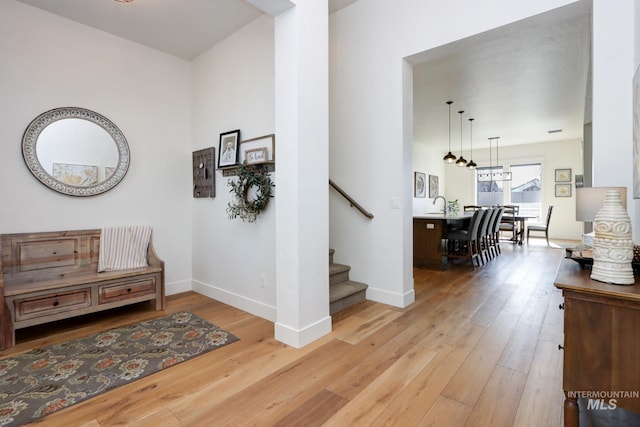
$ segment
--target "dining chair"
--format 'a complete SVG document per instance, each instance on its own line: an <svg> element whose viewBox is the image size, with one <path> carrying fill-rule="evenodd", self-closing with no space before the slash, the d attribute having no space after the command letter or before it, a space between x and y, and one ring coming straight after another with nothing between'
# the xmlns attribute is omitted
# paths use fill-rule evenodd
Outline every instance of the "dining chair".
<svg viewBox="0 0 640 427"><path fill-rule="evenodd" d="M480 224L478 228L478 233L476 242L477 246L477 251L479 255L479 258L483 265L489 262L490 258L488 241L489 227L492 215L493 215L493 209L484 209L481 215Z"/></svg>
<svg viewBox="0 0 640 427"><path fill-rule="evenodd" d="M463 211L468 212L477 210L482 209L482 206L474 205L464 205L463 210Z"/></svg>
<svg viewBox="0 0 640 427"><path fill-rule="evenodd" d="M471 218L467 229L456 229L448 231L446 235L447 243L447 259L450 260L454 258L468 258L475 270L476 262L480 265L478 260L479 254L477 250L477 241L478 229L480 225L480 220L485 211L481 210L476 210Z"/></svg>
<svg viewBox="0 0 640 427"><path fill-rule="evenodd" d="M519 224L517 220L516 222L516 217L519 213L519 205L504 205L504 211L501 222L499 228L500 231L510 231L512 235L510 240L514 243L518 243L518 237L523 230L519 230Z"/></svg>
<svg viewBox="0 0 640 427"><path fill-rule="evenodd" d="M549 240L548 233L549 225L554 205L550 205L547 212L546 221L544 224L532 224L527 226L527 245L529 242L529 238L530 232L544 232L547 244L549 247Z"/></svg>
<svg viewBox="0 0 640 427"><path fill-rule="evenodd" d="M494 256L501 254L500 239L500 229L499 229L505 209L504 207L495 208L496 212L493 223L491 227L490 242L490 247L494 254Z"/></svg>

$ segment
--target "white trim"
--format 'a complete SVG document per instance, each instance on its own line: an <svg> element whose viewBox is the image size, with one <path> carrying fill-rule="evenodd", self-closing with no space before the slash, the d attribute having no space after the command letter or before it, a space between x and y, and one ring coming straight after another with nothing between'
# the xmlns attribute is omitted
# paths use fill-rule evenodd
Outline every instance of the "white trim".
<svg viewBox="0 0 640 427"><path fill-rule="evenodd" d="M192 279L192 290L196 292L244 311L254 315L273 322L276 318L276 307L271 306L247 297L233 293L221 288Z"/></svg>
<svg viewBox="0 0 640 427"><path fill-rule="evenodd" d="M165 296L191 291L192 289L192 284L191 280L183 280L185 281L174 282L169 284L165 283Z"/></svg>
<svg viewBox="0 0 640 427"><path fill-rule="evenodd" d="M301 348L331 332L332 328L331 316L327 316L319 321L305 327L305 328L298 330L292 328L286 325L276 322L275 327L275 339L286 344L297 348Z"/></svg>
<svg viewBox="0 0 640 427"><path fill-rule="evenodd" d="M369 300L403 308L407 307L415 301L415 293L413 288L409 291L403 294L401 294L380 289L369 287L366 292L366 299Z"/></svg>

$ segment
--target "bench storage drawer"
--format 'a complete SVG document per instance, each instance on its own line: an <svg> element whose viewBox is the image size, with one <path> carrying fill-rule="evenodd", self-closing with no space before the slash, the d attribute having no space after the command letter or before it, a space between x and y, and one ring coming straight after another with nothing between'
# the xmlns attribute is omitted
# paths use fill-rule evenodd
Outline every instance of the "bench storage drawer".
<svg viewBox="0 0 640 427"><path fill-rule="evenodd" d="M156 283L155 276L150 276L142 279L128 280L125 282L117 283L101 286L99 288L99 304L104 304L138 297L150 294L154 294L156 291Z"/></svg>
<svg viewBox="0 0 640 427"><path fill-rule="evenodd" d="M48 294L40 296L17 299L14 301L15 307L15 320L18 321L48 316L63 312L91 306L91 288L85 288L67 292Z"/></svg>

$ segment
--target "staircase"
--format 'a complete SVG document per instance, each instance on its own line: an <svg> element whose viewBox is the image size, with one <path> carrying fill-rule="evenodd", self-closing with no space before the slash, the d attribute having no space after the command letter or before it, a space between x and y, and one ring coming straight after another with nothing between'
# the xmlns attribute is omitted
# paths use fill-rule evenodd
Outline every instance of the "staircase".
<svg viewBox="0 0 640 427"><path fill-rule="evenodd" d="M366 290L368 286L365 284L349 280L349 273L351 266L338 264L333 262L334 249L329 249L330 303L330 314L332 315L349 307L365 300Z"/></svg>

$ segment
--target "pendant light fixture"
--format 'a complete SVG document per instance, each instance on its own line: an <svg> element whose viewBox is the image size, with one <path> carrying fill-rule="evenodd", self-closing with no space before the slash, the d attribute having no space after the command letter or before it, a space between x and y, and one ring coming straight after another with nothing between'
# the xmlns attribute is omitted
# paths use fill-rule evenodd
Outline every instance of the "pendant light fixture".
<svg viewBox="0 0 640 427"><path fill-rule="evenodd" d="M470 159L466 167L471 170L476 169L477 165L472 159L473 155L473 151L472 146L473 142L472 131L472 124L474 120L474 118L469 118L470 126Z"/></svg>
<svg viewBox="0 0 640 427"><path fill-rule="evenodd" d="M463 124L462 115L464 112L464 110L458 111L459 115L460 113L460 155L459 159L455 162L458 167L464 167L467 165L467 161L464 158L462 154L462 130Z"/></svg>
<svg viewBox="0 0 640 427"><path fill-rule="evenodd" d="M444 162L448 164L453 164L456 160L456 156L452 154L451 149L451 105L454 101L448 101L446 102L449 107L449 152L443 158Z"/></svg>
<svg viewBox="0 0 640 427"><path fill-rule="evenodd" d="M512 176L511 172L504 172L497 170L501 167L499 163L499 154L498 141L501 137L489 137L489 141L490 163L488 171L484 171L478 174L476 179L480 182L499 181L512 181ZM496 145L496 170L494 170L492 160L492 141L495 141Z"/></svg>
<svg viewBox="0 0 640 427"><path fill-rule="evenodd" d="M510 181L512 180L511 173L512 172L499 172L499 180L506 181ZM496 164L498 167L499 163L499 159L498 161L499 156L498 149L499 137L495 137L496 141Z"/></svg>

